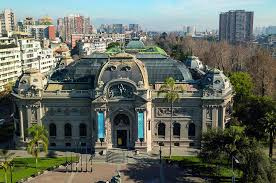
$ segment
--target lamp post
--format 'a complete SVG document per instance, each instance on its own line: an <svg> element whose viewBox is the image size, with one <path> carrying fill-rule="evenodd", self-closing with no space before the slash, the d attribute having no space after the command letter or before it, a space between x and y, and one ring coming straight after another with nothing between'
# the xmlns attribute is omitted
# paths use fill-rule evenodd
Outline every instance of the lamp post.
<svg viewBox="0 0 276 183"><path fill-rule="evenodd" d="M81 163L81 173L82 171L82 146L80 146L80 153L81 159L80 157Z"/></svg>
<svg viewBox="0 0 276 183"><path fill-rule="evenodd" d="M234 168L234 160L236 164L237 163L238 165L239 161L236 157L232 155L232 183L235 183L235 179Z"/></svg>
<svg viewBox="0 0 276 183"><path fill-rule="evenodd" d="M13 177L12 172L13 164L12 161L9 165L10 169L10 179L11 183L13 182Z"/></svg>
<svg viewBox="0 0 276 183"><path fill-rule="evenodd" d="M91 158L90 156L91 160L90 164L91 162L90 166L91 164L90 171L91 173L92 171L92 162L93 158L92 147L92 142L91 144Z"/></svg>
<svg viewBox="0 0 276 183"><path fill-rule="evenodd" d="M65 154L66 162L65 161L66 173L67 171L67 147L65 150Z"/></svg>
<svg viewBox="0 0 276 183"><path fill-rule="evenodd" d="M73 163L72 156L72 149L71 152L71 173L72 171L72 167Z"/></svg>
<svg viewBox="0 0 276 183"><path fill-rule="evenodd" d="M77 173L77 168L78 160L77 159L78 159L77 155L78 151L78 143L76 142L76 169L75 167Z"/></svg>
<svg viewBox="0 0 276 183"><path fill-rule="evenodd" d="M86 146L86 173L87 171L87 144Z"/></svg>

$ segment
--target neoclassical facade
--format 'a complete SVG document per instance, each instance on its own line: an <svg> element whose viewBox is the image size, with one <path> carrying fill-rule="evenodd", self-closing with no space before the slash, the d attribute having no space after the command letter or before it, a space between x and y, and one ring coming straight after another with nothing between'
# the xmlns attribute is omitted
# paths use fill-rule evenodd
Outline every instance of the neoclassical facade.
<svg viewBox="0 0 276 183"><path fill-rule="evenodd" d="M185 62L177 61L162 53L146 52L147 48L141 50L142 42L136 41L135 43L130 42L133 47L127 49L123 52L110 54L104 53L95 53L72 63L63 69L56 70L49 78L34 70L25 71L17 82L13 92L17 121L15 119L16 133L21 142L28 141L26 128L34 124L42 124L49 130L49 148L55 149L74 148L78 146L91 148L97 151L114 148L140 149L147 152L158 149L161 141L164 145L164 149L169 147L171 133L172 146L177 149L193 147L200 147L201 133L211 128L224 128L227 121L233 95L233 90L228 78L218 69L207 69L196 58L192 57ZM158 95L158 90L167 77L172 77L176 80L176 84L185 88L185 92L179 92L180 99L174 103L172 127L170 129L171 117L170 103L166 102L163 94ZM139 43L139 49L134 47Z"/></svg>

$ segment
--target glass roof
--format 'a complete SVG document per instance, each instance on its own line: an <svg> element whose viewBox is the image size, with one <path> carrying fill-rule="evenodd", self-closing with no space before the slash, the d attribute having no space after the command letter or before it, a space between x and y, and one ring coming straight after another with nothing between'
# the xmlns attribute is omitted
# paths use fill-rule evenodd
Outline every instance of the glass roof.
<svg viewBox="0 0 276 183"><path fill-rule="evenodd" d="M191 81L193 80L190 72L182 62L174 60L170 58L141 58L140 59L145 65L147 69L149 81L150 84L153 84L157 82L164 82L164 80L168 77L172 77L176 80L181 81Z"/></svg>
<svg viewBox="0 0 276 183"><path fill-rule="evenodd" d="M173 59L159 54L143 54L139 53L141 54L137 54L137 59L141 60L145 64L148 74L149 83L153 84L157 82L163 82L168 77L173 77L175 80L188 82L193 80L190 72L182 62ZM60 70L57 70L52 74L51 79L52 81L65 82L89 82L92 84L97 75L100 70L101 66L109 60L106 54L100 54L98 55L92 55L88 57L82 59L71 64L64 69Z"/></svg>

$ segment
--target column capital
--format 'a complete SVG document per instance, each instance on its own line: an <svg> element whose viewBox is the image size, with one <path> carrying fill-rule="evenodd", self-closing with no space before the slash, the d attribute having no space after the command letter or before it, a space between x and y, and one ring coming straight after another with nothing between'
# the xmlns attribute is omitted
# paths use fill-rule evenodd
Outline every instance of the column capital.
<svg viewBox="0 0 276 183"><path fill-rule="evenodd" d="M99 107L101 108L96 108L94 109L96 113L97 112L103 112L108 111L108 109L104 107Z"/></svg>

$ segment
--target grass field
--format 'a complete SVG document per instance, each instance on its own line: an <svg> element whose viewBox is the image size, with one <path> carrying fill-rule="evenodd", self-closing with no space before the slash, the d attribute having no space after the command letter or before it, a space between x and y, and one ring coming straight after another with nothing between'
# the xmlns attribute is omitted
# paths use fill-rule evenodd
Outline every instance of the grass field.
<svg viewBox="0 0 276 183"><path fill-rule="evenodd" d="M58 166L65 163L66 162L66 158L64 157L59 157L55 158L39 158L38 162L38 166L36 169L35 162L35 158L15 158L13 161L14 165L13 170L13 182L19 181L19 180L30 177L35 174L44 170L46 170L55 166ZM4 172L1 168L0 170L0 181L1 183L4 182ZM10 169L8 172L8 183L10 183ZM73 161L77 159L74 156ZM67 158L67 161L71 160L69 159L71 158Z"/></svg>
<svg viewBox="0 0 276 183"><path fill-rule="evenodd" d="M230 166L230 165L227 164L227 161L223 162L222 165L218 166L216 164L204 163L199 157L195 156L172 156L171 160L174 163L182 164L180 165L184 168L187 167L191 168L195 171L197 171L201 176L205 176L209 177L212 176L217 176L222 178L225 177L232 177L232 170ZM235 168L234 174L235 172L235 177L239 178L242 176L242 172L240 170L236 169ZM165 160L169 160L169 158L165 158Z"/></svg>

